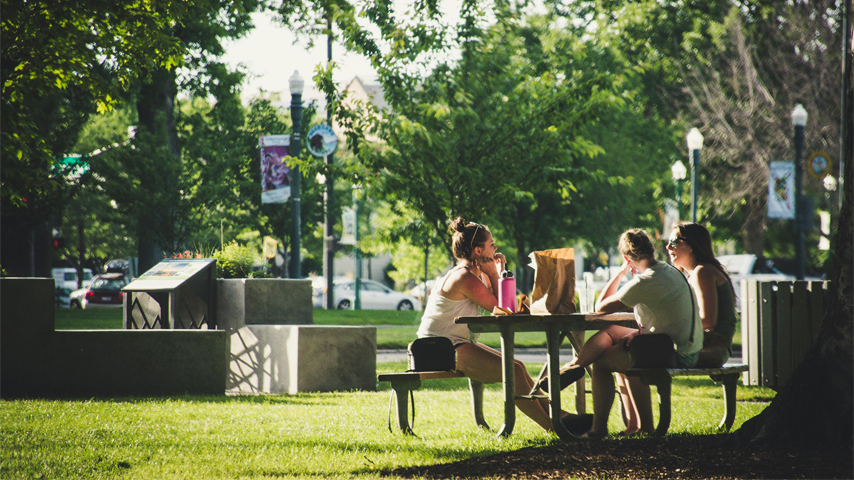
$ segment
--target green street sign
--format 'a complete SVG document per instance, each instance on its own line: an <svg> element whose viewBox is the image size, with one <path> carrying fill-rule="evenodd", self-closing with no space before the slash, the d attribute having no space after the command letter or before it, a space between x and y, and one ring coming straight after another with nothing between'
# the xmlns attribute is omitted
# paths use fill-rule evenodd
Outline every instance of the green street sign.
<svg viewBox="0 0 854 480"><path fill-rule="evenodd" d="M51 174L54 176L60 176L68 178L76 178L89 171L88 158L77 154L69 154L57 159L53 164L51 170Z"/></svg>

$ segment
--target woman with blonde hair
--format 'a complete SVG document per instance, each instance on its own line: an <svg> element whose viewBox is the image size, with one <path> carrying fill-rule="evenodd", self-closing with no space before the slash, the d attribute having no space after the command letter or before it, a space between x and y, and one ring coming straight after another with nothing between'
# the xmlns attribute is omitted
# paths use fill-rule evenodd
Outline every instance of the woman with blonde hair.
<svg viewBox="0 0 854 480"><path fill-rule="evenodd" d="M624 373L631 365L628 347L634 337L646 333L665 333L671 337L676 347L676 363L678 367L694 367L697 361L698 353L702 346L700 320L692 290L681 273L669 264L655 260L653 244L646 232L640 229L631 229L621 234L619 247L625 262L620 272L605 285L595 306L597 313L612 313L633 309L638 323L638 329L619 326L611 326L596 333L584 344L575 358L561 369L561 389L583 377L587 366L593 365L592 384L594 417L592 429L585 435L592 438L602 438L608 434L607 425L615 394L614 373ZM640 425L634 426L635 431L652 433L654 429L649 387L641 383L637 376L628 379L629 389ZM620 288L620 283L630 272L634 277ZM691 335L697 331L696 341Z"/></svg>

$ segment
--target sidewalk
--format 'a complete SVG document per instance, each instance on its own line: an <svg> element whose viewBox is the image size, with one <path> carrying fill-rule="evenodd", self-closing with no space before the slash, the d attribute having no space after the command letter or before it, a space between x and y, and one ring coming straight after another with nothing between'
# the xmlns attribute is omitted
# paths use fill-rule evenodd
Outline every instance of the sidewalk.
<svg viewBox="0 0 854 480"><path fill-rule="evenodd" d="M515 358L525 363L542 364L546 362L546 348L517 348L515 350ZM396 349L394 350L377 350L377 363L394 362L407 360L407 351L402 349ZM568 362L574 358L573 352L572 348L560 349L560 354L561 362ZM727 364L738 364L742 363L742 352L738 349L734 349L732 358L727 361Z"/></svg>

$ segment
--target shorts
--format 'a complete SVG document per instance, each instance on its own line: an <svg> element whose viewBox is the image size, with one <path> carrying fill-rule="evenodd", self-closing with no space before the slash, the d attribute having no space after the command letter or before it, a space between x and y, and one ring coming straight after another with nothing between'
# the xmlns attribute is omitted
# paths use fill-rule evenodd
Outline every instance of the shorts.
<svg viewBox="0 0 854 480"><path fill-rule="evenodd" d="M674 354L676 368L692 368L696 366L699 356L699 352L684 356L677 352L675 356Z"/></svg>

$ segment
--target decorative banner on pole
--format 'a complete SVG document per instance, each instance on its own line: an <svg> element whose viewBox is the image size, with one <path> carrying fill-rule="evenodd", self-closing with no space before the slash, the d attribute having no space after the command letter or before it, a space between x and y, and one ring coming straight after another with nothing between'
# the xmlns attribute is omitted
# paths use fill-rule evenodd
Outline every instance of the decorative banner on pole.
<svg viewBox="0 0 854 480"><path fill-rule="evenodd" d="M307 148L312 155L316 157L324 157L334 153L337 148L338 139L335 133L331 127L325 124L318 124L309 131L308 136Z"/></svg>
<svg viewBox="0 0 854 480"><path fill-rule="evenodd" d="M342 210L342 228L343 226L342 237L338 243L345 245L356 245L356 218L354 209L350 207L344 207Z"/></svg>
<svg viewBox="0 0 854 480"><path fill-rule="evenodd" d="M768 218L789 219L793 219L795 211L794 162L770 162L768 204Z"/></svg>
<svg viewBox="0 0 854 480"><path fill-rule="evenodd" d="M260 155L261 163L262 203L284 203L291 195L290 179L290 168L283 161L289 154L290 135L285 135L259 136Z"/></svg>

